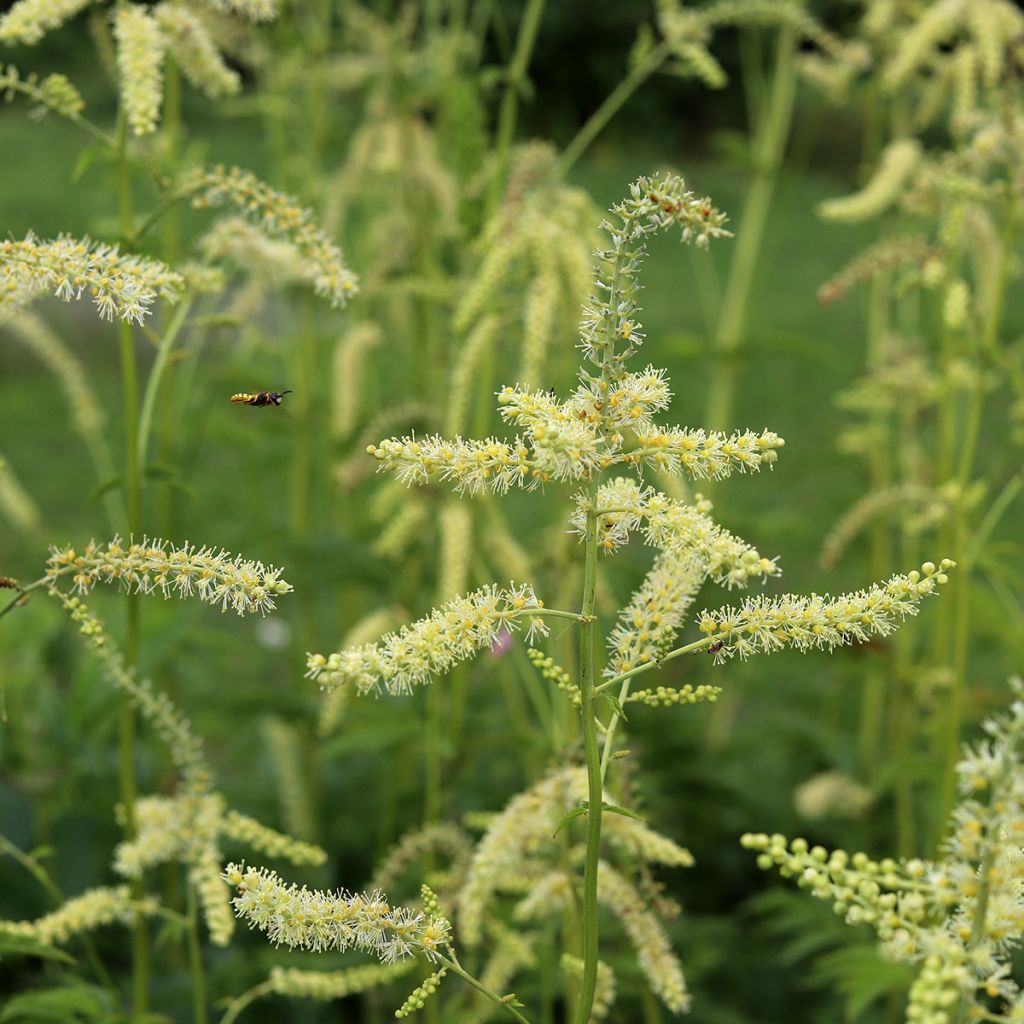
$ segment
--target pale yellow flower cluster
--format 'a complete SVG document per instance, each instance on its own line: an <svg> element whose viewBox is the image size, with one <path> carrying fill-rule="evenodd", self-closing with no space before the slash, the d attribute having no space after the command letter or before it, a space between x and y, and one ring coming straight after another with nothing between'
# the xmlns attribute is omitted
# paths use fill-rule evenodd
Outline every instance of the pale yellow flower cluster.
<svg viewBox="0 0 1024 1024"><path fill-rule="evenodd" d="M869 924L878 934L884 956L917 965L920 971L910 991L905 1019L944 1024L963 1019L984 1019L1012 1024L1022 1019L1024 995L1012 975L1014 955L1024 928L1024 858L1020 855L1024 830L1024 682L1010 680L1015 699L1009 712L986 722L987 740L968 750L957 768L962 799L952 816L940 861L873 859L865 854L811 847L803 838L788 840L782 835L748 834L741 839L744 847L758 852L757 864L766 870L774 867L818 898L826 901L850 924Z"/></svg>
<svg viewBox="0 0 1024 1024"><path fill-rule="evenodd" d="M240 216L226 216L218 219L197 243L204 259L211 262L227 260L239 266L261 282L272 281L278 286L307 278L310 272L309 266L291 240L270 238L261 228Z"/></svg>
<svg viewBox="0 0 1024 1024"><path fill-rule="evenodd" d="M558 901L555 892L544 894L541 882L550 872L549 856L555 849L554 833L567 812L588 797L586 769L574 767L554 771L514 798L490 823L474 854L466 880L459 893L457 920L460 938L468 945L478 945L483 935L484 923L489 906L498 893L514 888L516 879L524 879L530 892L522 914L530 917L550 915ZM609 814L603 821L603 837L611 846L643 861L677 867L690 867L694 862L688 850L636 819L622 815ZM561 872L554 883L556 890L564 883L569 899L572 891L572 880Z"/></svg>
<svg viewBox="0 0 1024 1024"><path fill-rule="evenodd" d="M555 480L574 481L586 477L599 468L612 462L612 450L586 410L573 408L571 403L561 404L547 392L517 387L505 387L498 393L498 409L504 420L526 430L530 451L530 482Z"/></svg>
<svg viewBox="0 0 1024 1024"><path fill-rule="evenodd" d="M135 2L117 5L114 15L114 35L117 46L117 63L121 98L127 120L135 135L139 136L154 133L158 125L163 93L162 71L166 50L167 42L149 8Z"/></svg>
<svg viewBox="0 0 1024 1024"><path fill-rule="evenodd" d="M112 923L120 923L130 927L140 916L152 915L158 909L158 901L151 897L133 901L128 885L114 887L100 887L91 889L67 901L56 910L34 921L0 921L0 932L32 938L47 945L62 945L75 936Z"/></svg>
<svg viewBox="0 0 1024 1024"><path fill-rule="evenodd" d="M762 466L772 466L778 457L777 451L786 441L768 429L758 433L751 431L736 431L729 435L716 431L675 427L670 427L637 434L637 449L626 453L621 461L634 464L645 464L657 470L673 474L684 471L694 479L722 479L736 472L758 471Z"/></svg>
<svg viewBox="0 0 1024 1024"><path fill-rule="evenodd" d="M609 661L604 674L611 677L655 661L670 648L682 625L693 601L707 576L707 566L697 553L681 545L660 552L640 586L633 594L628 605L620 611L616 624L607 637Z"/></svg>
<svg viewBox="0 0 1024 1024"><path fill-rule="evenodd" d="M750 581L778 574L775 560L763 557L757 550L714 523L706 513L711 504L698 497L696 505L686 505L628 478L616 478L599 487L596 501L599 548L609 552L627 542L632 532L642 528L645 541L660 550L655 562L626 607L620 612L618 621L608 638L610 657L605 675L613 676L653 662L670 648L699 589L708 577L729 587L745 587ZM582 493L570 522L575 533L585 531L588 497ZM685 700L681 693L675 698L667 694L664 699L651 700L652 704L675 703Z"/></svg>
<svg viewBox="0 0 1024 1024"><path fill-rule="evenodd" d="M547 392L507 387L498 394L499 409L506 420L527 428L526 437L516 436L510 443L494 438L448 440L438 435L393 437L366 448L378 461L380 470L393 472L406 484L450 483L458 493L506 492L512 485L531 489L550 481L577 481L617 464L652 467L674 475L684 471L696 479L721 479L735 472L754 471L773 464L785 441L772 431L723 433L679 428L660 429L652 423L636 434L636 448L622 451L623 434L604 432L598 417L579 402L579 396L561 404ZM632 388L624 388L622 394L636 394Z"/></svg>
<svg viewBox="0 0 1024 1024"><path fill-rule="evenodd" d="M618 920L634 948L637 963L653 991L673 1014L683 1013L689 1008L690 999L681 965L672 949L662 923L634 885L604 859L598 862L598 900L607 907ZM514 909L517 921L525 922L567 911L573 904L573 880L566 870L560 868L549 872L533 883L530 894L520 901Z"/></svg>
<svg viewBox="0 0 1024 1024"><path fill-rule="evenodd" d="M828 200L820 204L818 211L821 217L827 220L853 223L867 220L877 216L899 199L904 189L921 160L923 152L921 145L915 138L895 139L882 151L877 169L868 183L858 192L849 196Z"/></svg>
<svg viewBox="0 0 1024 1024"><path fill-rule="evenodd" d="M591 1022L599 1022L607 1017L616 999L616 979L613 969L603 961L598 961L595 995L591 1015ZM572 978L582 978L584 965L582 959L563 952L560 962L561 969Z"/></svg>
<svg viewBox="0 0 1024 1024"><path fill-rule="evenodd" d="M221 876L222 858L220 846L222 838L236 840L270 856L283 858L297 865L321 865L327 854L320 848L279 833L238 812L226 810L225 798L219 793L196 794L186 792L173 797L153 796L141 798L135 802L136 835L115 849L114 869L126 877L137 878L146 870L162 863L177 861L188 867L190 881L197 891L213 944L223 946L229 942L235 923L229 904L229 893Z"/></svg>
<svg viewBox="0 0 1024 1024"><path fill-rule="evenodd" d="M211 776L200 741L187 718L163 692L157 691L148 679L136 679L134 674L125 669L122 658L109 641L101 624L79 597L69 595L50 584L47 592L59 601L79 628L80 633L90 641L105 670L111 683L126 693L133 704L152 725L167 747L172 759L181 772L186 790L191 793L202 793L210 787Z"/></svg>
<svg viewBox="0 0 1024 1024"><path fill-rule="evenodd" d="M20 93L42 105L33 112L38 116L48 109L73 120L78 118L86 105L79 91L66 76L56 73L51 74L40 80L38 75L33 72L23 76L14 65L0 65L0 95L8 100L12 99L15 93Z"/></svg>
<svg viewBox="0 0 1024 1024"><path fill-rule="evenodd" d="M223 878L237 893L232 899L237 915L265 934L270 942L317 952L328 950L343 951L353 948L367 952L386 963L392 963L421 951L429 958L432 952L443 950L450 942L450 926L444 918L430 917L408 908L391 906L381 892L350 894L344 891L326 892L284 883L275 873L264 868L247 868L232 863L227 866Z"/></svg>
<svg viewBox="0 0 1024 1024"><path fill-rule="evenodd" d="M91 296L101 317L110 320L116 318L141 323L158 296L172 302L179 298L184 284L182 277L158 261L119 253L118 247L62 236L52 241L41 241L30 234L22 241L0 241L0 310L26 304L36 293L46 292L66 301L81 298L84 293Z"/></svg>
<svg viewBox="0 0 1024 1024"><path fill-rule="evenodd" d="M155 18L170 50L191 84L213 99L237 93L240 89L241 79L237 72L227 66L199 17L184 4L163 2L154 8Z"/></svg>
<svg viewBox="0 0 1024 1024"><path fill-rule="evenodd" d="M93 0L18 0L0 19L0 42L8 44L21 43L32 45L40 41L46 32L59 27L72 18L80 11L90 4Z"/></svg>
<svg viewBox="0 0 1024 1024"><path fill-rule="evenodd" d="M446 439L435 434L418 438L410 435L382 440L379 444L368 446L367 452L379 461L378 470L395 472L398 479L409 485L442 482L450 482L458 493L477 494L489 489L502 494L512 486L535 486L542 481L539 472L535 473L529 457L529 450L519 437L511 444L492 438L481 440Z"/></svg>
<svg viewBox="0 0 1024 1024"><path fill-rule="evenodd" d="M187 176L181 187L182 194L191 197L193 206L199 208L227 206L236 210L270 235L282 238L295 246L309 267L307 275L317 293L326 298L335 306L341 306L359 290L357 278L344 263L341 251L316 224L312 212L303 207L291 196L274 189L250 173L236 167L228 168L218 166L209 171L198 170Z"/></svg>
<svg viewBox="0 0 1024 1024"><path fill-rule="evenodd" d="M274 19L278 13L276 0L202 0L210 7L225 13L238 15L254 22L266 21Z"/></svg>
<svg viewBox="0 0 1024 1024"><path fill-rule="evenodd" d="M536 616L544 607L529 585L518 585L505 589L489 585L439 606L427 617L386 635L379 642L365 644L328 655L314 654L308 655L306 675L326 687L353 685L359 693L378 692L382 686L390 694L409 693L414 686L425 684L455 665L491 646L501 630L514 631L524 617L530 621L529 632L545 631L542 622Z"/></svg>
<svg viewBox="0 0 1024 1024"><path fill-rule="evenodd" d="M91 541L80 554L73 548L53 549L47 564L47 578L51 583L71 573L75 590L84 595L99 582L118 582L129 592L152 593L159 590L166 599L173 593L182 598L196 596L207 604L220 605L222 612L230 608L240 615L257 611L264 614L276 607L274 598L292 591L292 586L280 578L280 571L256 561L242 559L206 546L199 548L189 544L176 548L165 541L147 539L124 546L117 537L104 546Z"/></svg>
<svg viewBox="0 0 1024 1024"><path fill-rule="evenodd" d="M680 227L683 241L705 246L711 238L729 235L724 226L727 217L715 208L707 198L696 197L678 176L669 175L658 178L642 177L630 186L630 196L610 210L619 223L606 222L603 226L611 235L612 249L597 251L598 268L594 278L594 289L584 307L580 328L582 349L586 358L601 369L601 380L608 386L623 374L623 361L636 350L643 338L636 315L637 307L634 297L638 289L637 278L644 254L644 240L651 235L674 224ZM616 345L624 340L627 345L621 352L616 352Z"/></svg>
<svg viewBox="0 0 1024 1024"><path fill-rule="evenodd" d="M598 869L598 898L617 918L635 950L638 964L653 990L672 1013L679 1014L688 1011L690 1004L690 997L680 962L672 949L663 926L632 883L605 861L600 861Z"/></svg>
<svg viewBox="0 0 1024 1024"><path fill-rule="evenodd" d="M754 653L769 653L789 647L804 651L816 648L828 650L892 633L903 619L916 614L921 600L937 592L938 587L949 581L945 572L956 565L950 559L943 559L939 567L928 561L921 570L894 576L885 584L874 584L870 588L832 598L818 595L785 595L773 598L759 597L749 599L737 608L730 607L703 612L699 619L700 632L715 642L717 661L739 654L742 659Z"/></svg>
<svg viewBox="0 0 1024 1024"><path fill-rule="evenodd" d="M278 995L327 1001L343 998L390 982L408 973L414 967L414 961L408 960L397 964L369 964L333 971L314 971L295 968L272 967L269 979L269 990Z"/></svg>

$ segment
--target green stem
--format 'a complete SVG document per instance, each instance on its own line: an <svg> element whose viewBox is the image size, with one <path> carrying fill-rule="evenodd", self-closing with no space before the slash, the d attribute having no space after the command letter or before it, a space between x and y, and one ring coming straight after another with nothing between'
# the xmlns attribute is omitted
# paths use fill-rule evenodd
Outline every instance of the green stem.
<svg viewBox="0 0 1024 1024"><path fill-rule="evenodd" d="M945 733L945 758L938 811L935 822L936 838L940 838L954 803L956 791L955 767L960 755L960 739L967 686L967 666L970 617L970 584L972 568L967 559L969 528L965 496L972 473L984 403L986 383L982 356L995 351L1006 295L1006 288L1015 232L1015 212L1012 206L1005 213L999 270L983 333L975 353L976 379L959 459L957 479L958 487L953 529L954 543L953 558L963 565L955 597L953 632L953 675Z"/></svg>
<svg viewBox="0 0 1024 1024"><path fill-rule="evenodd" d="M426 718L424 742L424 825L430 824L441 820L443 797L443 768L444 748L442 726L442 706L445 687L434 686L429 688L426 700Z"/></svg>
<svg viewBox="0 0 1024 1024"><path fill-rule="evenodd" d="M125 462L124 485L128 536L135 537L141 532L141 480L138 453L138 378L132 326L124 321L119 321L119 333L122 375L122 410ZM135 749L136 715L129 694L122 696L119 725L119 792L125 816L125 835L130 841L136 834L135 805L137 790L135 771ZM146 923L141 914L137 915L132 928L132 1003L135 1016L145 1015L149 1002L149 949ZM127 158L127 122L123 108L119 110L117 132L117 182L122 234L126 239L132 237L133 213L131 181ZM126 632L124 648L125 669L132 673L138 664L140 634L140 607L138 594L127 594L126 599ZM140 901L143 895L141 878L132 882L132 897Z"/></svg>
<svg viewBox="0 0 1024 1024"><path fill-rule="evenodd" d="M659 69L669 55L669 47L662 41L654 47L643 60L631 69L627 75L606 98L564 149L557 165L557 173L563 178L624 104L651 75Z"/></svg>
<svg viewBox="0 0 1024 1024"><path fill-rule="evenodd" d="M220 1020L220 1024L233 1024L247 1007L260 998L273 992L271 981L266 981L253 987L234 999L230 1004Z"/></svg>
<svg viewBox="0 0 1024 1024"><path fill-rule="evenodd" d="M206 984L201 944L199 935L196 893L191 881L187 877L185 881L186 897L186 914L188 921L187 937L193 1000L193 1024L207 1024Z"/></svg>
<svg viewBox="0 0 1024 1024"><path fill-rule="evenodd" d="M189 312L193 301L193 296L185 296L181 301L175 313L160 339L155 360L148 378L139 418L137 442L137 456L139 467L145 467L147 460L147 454L157 394L173 347Z"/></svg>
<svg viewBox="0 0 1024 1024"><path fill-rule="evenodd" d="M164 74L164 97L162 125L165 148L164 152L174 174L177 175L182 143L183 131L181 111L181 72L177 62L170 56L166 63ZM163 255L165 262L173 266L179 260L181 218L177 214L164 222L163 237Z"/></svg>
<svg viewBox="0 0 1024 1024"><path fill-rule="evenodd" d="M177 191L172 191L165 196L142 221L138 227L131 236L132 243L136 243L169 211L184 199L185 195Z"/></svg>
<svg viewBox="0 0 1024 1024"><path fill-rule="evenodd" d="M792 29L782 28L778 35L771 93L758 127L754 144L755 171L740 222L737 246L731 265L713 346L718 362L711 380L705 419L707 427L726 430L731 423L737 378L735 355L744 338L755 271L759 262L765 229L780 166L791 124L796 85L795 56L796 37Z"/></svg>
<svg viewBox="0 0 1024 1024"><path fill-rule="evenodd" d="M595 654L596 640L595 605L598 541L598 523L595 509L598 483L595 474L588 483L588 504L585 534L584 578L580 636L580 709L588 783L587 831L582 900L583 970L575 1016L576 1024L585 1024L589 1021L595 995L598 965L598 906L597 902L599 850L602 822L603 789L595 710Z"/></svg>
<svg viewBox="0 0 1024 1024"><path fill-rule="evenodd" d="M516 1020L523 1024L531 1024L516 1008L469 973L461 966L453 950L449 947L449 957L436 951L431 955L436 961L441 963L492 1002L507 1011ZM221 1024L230 1024L230 1022L222 1021Z"/></svg>
<svg viewBox="0 0 1024 1024"><path fill-rule="evenodd" d="M545 5L545 0L528 0L520 25L515 49L506 73L506 83L499 114L494 146L495 162L486 207L485 220L490 218L496 210L504 188L510 149L514 139L518 100L525 87L528 67Z"/></svg>
<svg viewBox="0 0 1024 1024"><path fill-rule="evenodd" d="M657 659L643 664L628 671L612 677L595 687L595 695L638 675L662 666L666 662L688 653L698 652L707 648L716 642L716 637L710 636L701 640L676 648Z"/></svg>
<svg viewBox="0 0 1024 1024"><path fill-rule="evenodd" d="M1020 471L1009 480L990 506L978 528L973 532L971 542L965 552L964 565L972 568L976 563L980 553L1002 516L1024 487L1024 472Z"/></svg>

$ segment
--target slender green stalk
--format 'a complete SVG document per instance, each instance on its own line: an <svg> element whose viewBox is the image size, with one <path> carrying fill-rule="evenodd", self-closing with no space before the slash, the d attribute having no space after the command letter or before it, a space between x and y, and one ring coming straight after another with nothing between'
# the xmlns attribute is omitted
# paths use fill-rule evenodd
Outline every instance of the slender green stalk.
<svg viewBox="0 0 1024 1024"><path fill-rule="evenodd" d="M597 539L598 527L595 507L598 481L595 474L588 483L588 504L584 543L584 579L580 636L580 712L588 780L587 832L582 901L582 948L583 970L575 1016L576 1024L585 1024L589 1021L595 995L598 965L598 906L597 902L599 849L602 822L603 790L595 710L595 682L596 625L594 620L598 543Z"/></svg>
<svg viewBox="0 0 1024 1024"><path fill-rule="evenodd" d="M268 980L253 987L231 1001L220 1020L219 1024L233 1024L245 1009L258 999L273 992L272 983Z"/></svg>
<svg viewBox="0 0 1024 1024"><path fill-rule="evenodd" d="M563 151L557 165L557 173L563 178L619 110L646 80L659 69L669 55L669 47L662 41L654 47L642 61L637 64L606 98L580 129Z"/></svg>
<svg viewBox="0 0 1024 1024"><path fill-rule="evenodd" d="M791 28L781 28L778 34L771 91L758 126L753 146L754 175L741 217L737 245L731 265L713 346L718 361L710 383L705 422L709 428L725 429L731 424L737 379L736 353L743 341L755 271L759 262L766 224L791 123L796 86L796 36Z"/></svg>
<svg viewBox="0 0 1024 1024"><path fill-rule="evenodd" d="M188 921L187 935L193 1002L193 1024L206 1024L208 1018L206 996L206 985L202 951L198 925L198 912L195 887L187 877L185 882L186 898L186 914Z"/></svg>
<svg viewBox="0 0 1024 1024"><path fill-rule="evenodd" d="M858 751L861 770L870 774L876 770L879 763L878 751L885 711L887 685L885 673L880 666L872 666L867 672L861 697L858 736ZM889 328L888 315L889 280L886 275L878 274L872 282L868 300L868 342L867 361L870 367L879 367L886 358L885 346ZM871 525L871 565L873 578L882 578L891 562L888 524L879 517ZM870 486L876 494L891 485L890 445L877 445L872 448L869 464ZM887 414L880 410L872 418L872 427L884 436L887 426Z"/></svg>
<svg viewBox="0 0 1024 1024"><path fill-rule="evenodd" d="M991 504L980 525L972 534L972 539L965 553L964 564L970 567L975 565L983 548L999 521L1024 487L1024 471L1018 471L1006 484Z"/></svg>
<svg viewBox="0 0 1024 1024"><path fill-rule="evenodd" d="M638 675L659 667L669 661L688 653L694 653L706 649L716 642L715 636L710 636L674 649L654 661L647 662L628 671L610 678L595 687L595 694L599 694Z"/></svg>
<svg viewBox="0 0 1024 1024"><path fill-rule="evenodd" d="M140 412L137 436L137 458L139 467L145 467L156 399L173 347L191 308L193 297L187 294L181 301L173 316L160 338L157 349L157 354L148 378Z"/></svg>
<svg viewBox="0 0 1024 1024"><path fill-rule="evenodd" d="M173 57L168 57L164 72L164 98L162 124L165 156L176 175L178 170L183 134L181 88L181 71ZM178 260L180 247L181 219L177 209L163 223L163 251L164 261L173 266Z"/></svg>
<svg viewBox="0 0 1024 1024"><path fill-rule="evenodd" d="M443 775L444 745L442 722L443 697L445 688L437 685L429 688L426 700L426 717L423 752L424 756L424 824L430 824L441 820L443 797Z"/></svg>
<svg viewBox="0 0 1024 1024"><path fill-rule="evenodd" d="M122 378L122 412L125 456L124 485L128 535L137 536L141 531L141 477L138 453L138 423L139 413L138 380L133 331L130 323L122 320L119 324L119 332ZM136 714L129 695L125 693L122 697L119 726L119 786L121 803L124 809L126 838L131 839L136 835L135 806L137 792L135 761ZM145 1014L149 1001L149 950L147 928L142 915L137 915L132 928L132 1004L135 1015ZM127 156L127 121L123 108L119 110L117 133L117 182L122 234L127 238L131 237L134 220L131 180ZM140 611L139 594L126 594L126 632L124 646L125 669L131 673L137 667L140 639ZM141 879L132 882L132 896L138 900L143 896Z"/></svg>
<svg viewBox="0 0 1024 1024"><path fill-rule="evenodd" d="M935 820L938 841L953 806L956 793L955 767L960 755L960 741L967 685L967 665L970 618L970 584L973 567L966 558L971 540L965 496L972 475L983 409L986 384L982 359L996 351L999 327L1003 312L1015 231L1015 211L1012 206L1006 212L1003 227L1000 262L993 295L976 351L976 379L963 436L957 475L958 491L953 526L954 558L965 566L955 593L953 632L953 678L949 699L945 732L945 756L939 805Z"/></svg>
<svg viewBox="0 0 1024 1024"><path fill-rule="evenodd" d="M487 199L485 220L496 211L504 187L511 146L514 138L519 96L524 90L529 63L545 5L545 0L528 0L520 25L515 49L505 75L506 83L499 113L494 149L494 170Z"/></svg>
<svg viewBox="0 0 1024 1024"><path fill-rule="evenodd" d="M130 237L131 242L136 243L159 221L173 208L185 198L185 194L179 191L171 189L141 222Z"/></svg>
<svg viewBox="0 0 1024 1024"><path fill-rule="evenodd" d="M441 963L492 1002L506 1011L521 1024L531 1024L510 1002L491 990L464 969L458 960L453 950L449 948L448 956L435 951L432 955L435 960ZM226 1024L222 1020L221 1024Z"/></svg>

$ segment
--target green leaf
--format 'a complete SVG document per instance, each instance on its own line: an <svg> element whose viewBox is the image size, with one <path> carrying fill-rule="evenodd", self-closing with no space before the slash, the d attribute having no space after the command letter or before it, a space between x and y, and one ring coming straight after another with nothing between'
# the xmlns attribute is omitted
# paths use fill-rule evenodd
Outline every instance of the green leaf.
<svg viewBox="0 0 1024 1024"><path fill-rule="evenodd" d="M171 490L182 495L192 501L198 500L198 495L195 490L183 482L177 467L163 463L153 462L147 464L144 469L144 476L148 479L166 486Z"/></svg>
<svg viewBox="0 0 1024 1024"><path fill-rule="evenodd" d="M0 1013L0 1024L51 1022L58 1024L85 1024L107 1018L110 1009L106 994L102 989L93 986L74 984L67 986L23 993L8 1000Z"/></svg>
<svg viewBox="0 0 1024 1024"><path fill-rule="evenodd" d="M559 835L557 834L572 821L586 814L589 809L585 803L572 809L561 819L552 837Z"/></svg>
<svg viewBox="0 0 1024 1024"><path fill-rule="evenodd" d="M618 717L625 722L629 720L624 711L622 702L615 696L607 692L603 692L598 696L607 702Z"/></svg>
<svg viewBox="0 0 1024 1024"><path fill-rule="evenodd" d="M57 961L72 965L76 964L76 959L65 951L41 942L31 937L0 933L0 959L6 956L33 956Z"/></svg>
<svg viewBox="0 0 1024 1024"><path fill-rule="evenodd" d="M615 805L602 801L603 810L607 812L621 815L638 821L646 824L646 819L637 812Z"/></svg>
<svg viewBox="0 0 1024 1024"><path fill-rule="evenodd" d="M90 146L80 152L71 172L71 183L77 183L83 178L85 174L103 153L100 147L96 146Z"/></svg>
<svg viewBox="0 0 1024 1024"><path fill-rule="evenodd" d="M114 476L98 484L89 494L86 501L87 505L95 504L99 501L110 491L120 486L122 481L121 476Z"/></svg>

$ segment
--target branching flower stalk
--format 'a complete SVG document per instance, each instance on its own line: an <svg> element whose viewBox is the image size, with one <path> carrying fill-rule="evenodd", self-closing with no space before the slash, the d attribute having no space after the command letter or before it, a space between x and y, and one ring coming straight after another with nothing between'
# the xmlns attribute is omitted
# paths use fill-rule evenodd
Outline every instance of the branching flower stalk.
<svg viewBox="0 0 1024 1024"><path fill-rule="evenodd" d="M601 898L603 783L614 749L615 730L633 678L689 652L711 650L717 662L790 647L830 649L887 634L945 582L953 563L932 564L851 595L749 599L739 607L704 613L696 620L703 638L677 645L676 636L699 588L708 577L733 588L777 573L777 564L712 522L706 500L690 507L621 477L602 485L601 474L616 467L649 468L710 480L772 466L784 441L771 431L722 433L658 425L654 417L670 404L669 384L660 370L628 371L626 363L643 342L635 298L646 236L676 224L686 240L701 244L725 234L724 217L708 200L694 197L679 178L640 179L606 225L612 247L599 253L593 294L584 308L581 330L585 361L576 389L566 399L521 385L500 389L497 398L503 419L522 433L510 440L404 436L368 446L380 467L408 484L445 484L458 493L504 492L514 487L531 490L556 481L581 485L570 522L583 547L583 593L579 613L545 609L530 587L488 587L451 601L424 618L373 643L330 655L309 654L306 674L330 687L350 685L360 692L407 693L479 652L523 615L536 631L547 614L575 619L580 626L579 673L575 682L551 667L544 672L579 709L586 769L586 796L577 809L587 817L580 910L582 970L574 1021L584 1024L590 1019L598 978L598 903ZM611 658L604 682L598 683L596 594L598 552L614 553L637 530L657 552L654 567L607 639ZM636 701L649 706L669 706L716 699L719 688L705 685L640 691ZM605 696L614 711L607 725L598 713ZM671 1009L678 1011L684 1003L672 995ZM619 686L618 702L609 691Z"/></svg>

